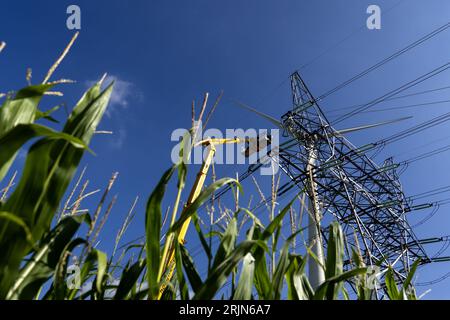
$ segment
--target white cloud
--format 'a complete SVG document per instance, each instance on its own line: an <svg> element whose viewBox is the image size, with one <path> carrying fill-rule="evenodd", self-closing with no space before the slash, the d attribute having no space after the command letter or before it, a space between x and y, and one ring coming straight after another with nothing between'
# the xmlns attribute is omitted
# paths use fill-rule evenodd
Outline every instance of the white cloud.
<svg viewBox="0 0 450 320"><path fill-rule="evenodd" d="M127 133L125 129L123 128L121 128L113 132L113 138L110 142L111 147L115 148L116 149L120 149L124 145L127 135Z"/></svg>
<svg viewBox="0 0 450 320"><path fill-rule="evenodd" d="M113 81L115 82L114 89L111 96L110 100L110 104L112 105L116 105L120 106L124 108L128 107L129 102L128 101L129 98L131 98L133 90L134 85L130 82L126 81L120 79L115 76L109 76L108 78L107 76L105 83L109 83Z"/></svg>
<svg viewBox="0 0 450 320"><path fill-rule="evenodd" d="M136 87L133 83L120 78L114 75L108 75L103 83L104 86L109 84L114 80L114 86L106 112L106 116L110 118L117 118L118 113L128 108L133 103L137 102L143 99L143 95ZM110 147L117 149L121 149L127 139L127 130L123 126L123 124L119 124L117 129L111 128L113 134L109 143ZM86 81L86 85L90 87L95 84L99 80Z"/></svg>
<svg viewBox="0 0 450 320"><path fill-rule="evenodd" d="M106 113L108 117L111 117L114 112L119 108L126 109L130 105L130 101L134 100L135 101L142 99L142 94L138 90L134 84L128 81L122 79L117 76L113 75L108 75L103 83L108 84L114 81L114 87ZM91 80L86 82L89 87L96 83L96 81Z"/></svg>

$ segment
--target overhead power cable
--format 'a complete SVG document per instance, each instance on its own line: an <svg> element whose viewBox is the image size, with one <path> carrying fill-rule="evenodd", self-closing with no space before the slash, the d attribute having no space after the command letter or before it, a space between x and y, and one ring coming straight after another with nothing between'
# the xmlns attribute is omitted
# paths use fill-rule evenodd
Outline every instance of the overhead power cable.
<svg viewBox="0 0 450 320"><path fill-rule="evenodd" d="M436 68L431 71L426 73L403 85L373 100L350 112L345 114L334 121L334 125L343 121L372 107L392 97L396 96L400 93L421 83L449 69L450 67L450 62L448 62Z"/></svg>
<svg viewBox="0 0 450 320"><path fill-rule="evenodd" d="M450 102L450 100L441 100L437 101L434 101L423 103L406 105L402 106L392 107L381 109L373 110L369 110L362 112L365 113L371 113L376 112L389 111L405 109L417 107L433 105L441 104Z"/></svg>
<svg viewBox="0 0 450 320"><path fill-rule="evenodd" d="M434 89L430 89L422 91L412 93L403 95L398 95L394 97L387 99L384 100L384 102L410 97L424 94L434 92L450 89L450 86L444 86L446 87L442 87ZM339 111L349 110L364 106L364 104L356 104L358 105L347 106L349 107L328 108L332 110L327 111L327 114L333 114L341 112ZM374 112L376 111L378 110L374 110Z"/></svg>
<svg viewBox="0 0 450 320"><path fill-rule="evenodd" d="M442 187L431 190L424 192L408 197L409 200L418 200L420 199L429 197L434 195L438 195L443 193L450 192L450 186L446 186Z"/></svg>
<svg viewBox="0 0 450 320"><path fill-rule="evenodd" d="M412 93L394 97L387 100L395 100L404 98L409 97L420 95L424 94L429 93L440 91L450 89L450 86L446 86L437 88L433 89L430 89Z"/></svg>
<svg viewBox="0 0 450 320"><path fill-rule="evenodd" d="M448 136L440 137L441 138L431 140L424 144L410 148L409 149L409 150L398 153L392 156L395 158L396 158L402 155L410 153L413 151L426 148L439 142L450 139L450 135L446 135Z"/></svg>
<svg viewBox="0 0 450 320"><path fill-rule="evenodd" d="M365 29L367 24L363 24L358 28L353 31L345 37L336 43L333 44L329 47L319 54L313 57L312 59L298 67L298 71L302 70L306 68L318 60L326 54L340 45L352 37L357 33ZM277 91L286 83L290 80L290 76L285 78L277 85L271 90L268 90L268 93L259 100L257 106L270 97ZM389 13L389 12L403 2L403 0L401 0L396 3L382 12L385 15Z"/></svg>
<svg viewBox="0 0 450 320"><path fill-rule="evenodd" d="M390 136L375 143L377 145L385 145L389 143L392 143L418 133L446 122L450 120L450 111L444 114L427 121L421 123L412 127Z"/></svg>
<svg viewBox="0 0 450 320"><path fill-rule="evenodd" d="M297 69L300 70L304 69L309 66L334 49L361 31L367 28L367 25L364 23L356 29L340 40L326 48L326 49L319 54L317 55L307 62L301 65L301 66ZM382 12L385 15L393 9L403 2L403 0L401 0L396 3Z"/></svg>
<svg viewBox="0 0 450 320"><path fill-rule="evenodd" d="M402 164L408 164L427 158L446 152L450 150L450 145L446 145L446 146L441 147L428 152L423 153L407 160L400 162Z"/></svg>
<svg viewBox="0 0 450 320"><path fill-rule="evenodd" d="M319 96L317 100L321 100L338 91L342 89L350 84L382 66L419 45L432 38L444 31L450 27L450 21L417 40L405 47L384 59L375 64L358 74L347 80L330 90Z"/></svg>
<svg viewBox="0 0 450 320"><path fill-rule="evenodd" d="M381 109L369 110L361 112L361 114L364 113L374 113L388 111L400 110L426 106L442 104L446 103L450 103L450 99L448 100L443 100L433 101L421 103L398 106L389 107Z"/></svg>

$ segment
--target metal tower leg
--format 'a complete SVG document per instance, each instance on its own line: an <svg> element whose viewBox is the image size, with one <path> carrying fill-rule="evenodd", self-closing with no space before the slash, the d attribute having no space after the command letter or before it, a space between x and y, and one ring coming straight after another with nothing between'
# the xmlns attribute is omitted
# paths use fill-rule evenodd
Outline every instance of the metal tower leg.
<svg viewBox="0 0 450 320"><path fill-rule="evenodd" d="M320 221L321 219L320 208L316 191L318 190L314 178L314 173L313 173L316 161L316 152L314 147L311 148L308 166L307 170L309 174L310 182L310 188L308 204L309 217L308 222L308 244L310 247L313 254L317 257L317 261L311 257L309 257L309 278L311 286L315 289L326 280L323 267L324 265L324 259L322 242L320 230Z"/></svg>

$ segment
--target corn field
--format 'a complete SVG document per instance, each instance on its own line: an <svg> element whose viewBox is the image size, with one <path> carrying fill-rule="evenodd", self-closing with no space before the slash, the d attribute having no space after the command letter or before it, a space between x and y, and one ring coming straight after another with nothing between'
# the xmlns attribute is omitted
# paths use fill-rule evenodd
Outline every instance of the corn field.
<svg viewBox="0 0 450 320"><path fill-rule="evenodd" d="M109 84L103 89L103 79L85 92L71 111L60 131L54 130L44 124L52 118L53 109L45 112L40 109L41 101L59 90L66 80L49 81L51 74L58 65L58 60L43 82L3 95L0 110L0 253L0 299L85 300L169 300L252 299L275 300L283 299L296 300L373 299L375 290L359 250L353 250L351 262L354 268L344 272L344 236L338 223L334 222L330 227L324 270L327 279L317 288L313 289L308 280L306 266L308 259L316 259L310 251L303 255L291 251L291 244L303 230L292 228L292 234L285 240L280 239L282 222L290 215L292 206L300 199L297 194L288 205L274 213L271 221L266 226L248 209L237 203L236 208L226 210L230 213L222 228L215 228L213 232L205 233L198 215L199 208L208 202L218 190L231 184L236 195L243 189L237 179L221 178L203 189L195 201L180 212L187 192L191 188L186 183L188 168L182 160L191 150L180 150L180 162L169 167L159 181L149 186L150 191L146 204L144 241L120 246L120 241L135 214L135 202L115 238L107 235L101 241L114 243L114 250L110 252L99 251L95 245L101 235L101 230L115 202L115 198L105 207L107 195L118 175L113 175L102 196L97 207L92 210L81 210L81 202L91 194L84 192L87 183L82 184L83 170L76 179L76 173L84 153L91 152L89 145L107 108L114 84ZM400 284L394 280L393 272L388 271L378 289L384 291L386 300L417 299L412 283L417 261L406 280ZM176 239L183 223L191 218L203 252L207 258L201 266L185 246ZM25 165L20 173L7 180L18 153L26 150ZM166 194L167 184L176 179L177 191L176 195ZM163 211L162 200L172 196L171 210ZM219 246L211 246L210 238L218 238ZM349 283L356 289L356 295L350 296ZM251 221L249 228L243 229L242 220ZM174 249L174 258L170 259L167 253L170 248ZM199 271L207 268L207 275L201 275ZM81 191L77 197L74 190L79 186ZM68 272L74 266L78 272ZM75 183L73 191L68 187Z"/></svg>

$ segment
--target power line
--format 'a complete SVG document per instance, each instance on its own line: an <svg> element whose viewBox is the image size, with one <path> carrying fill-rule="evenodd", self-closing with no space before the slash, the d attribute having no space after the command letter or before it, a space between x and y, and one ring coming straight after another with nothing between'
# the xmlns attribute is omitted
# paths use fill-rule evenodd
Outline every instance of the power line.
<svg viewBox="0 0 450 320"><path fill-rule="evenodd" d="M434 92L443 90L450 89L450 86L446 86L437 88L434 89L430 89L413 93L399 96L391 98L392 99L385 100L387 101L399 99L407 97L415 96L424 94Z"/></svg>
<svg viewBox="0 0 450 320"><path fill-rule="evenodd" d="M412 108L424 106L435 105L439 104L448 103L450 102L450 100L440 100L436 101L432 101L423 103L414 104L410 104L401 106L397 106L389 107L381 109L369 110L361 112L359 113L372 113L388 111L399 110ZM347 109L352 109L355 107L347 107L349 108L344 108Z"/></svg>
<svg viewBox="0 0 450 320"><path fill-rule="evenodd" d="M301 65L297 70L302 70L314 63L333 49L334 49L349 39L357 33L365 29L367 24L363 24L357 29L353 31L345 37L336 43L332 45L316 56L307 62ZM261 104L265 100L272 95L282 87L285 83L289 81L290 77L286 77L277 85L258 101L257 105ZM395 4L384 11L384 16L393 9L403 2L403 0L400 0Z"/></svg>
<svg viewBox="0 0 450 320"><path fill-rule="evenodd" d="M304 69L318 60L329 52L337 47L352 37L357 33L367 28L366 24L363 24L342 39L330 46L310 60L299 67L297 70L301 70ZM392 6L385 10L384 11L384 15L385 15L400 4L404 0L400 0Z"/></svg>
<svg viewBox="0 0 450 320"><path fill-rule="evenodd" d="M395 142L399 140L421 132L425 130L446 122L450 120L450 112L444 114L427 121L421 123L408 129L404 130L389 137L378 141L374 144L380 145L384 145Z"/></svg>
<svg viewBox="0 0 450 320"><path fill-rule="evenodd" d="M450 145L446 145L446 146L441 147L421 154L404 161L400 162L400 164L408 164L434 156L438 154L440 154L450 150Z"/></svg>
<svg viewBox="0 0 450 320"><path fill-rule="evenodd" d="M419 286L426 286L433 285L437 283L441 282L450 277L450 271L439 278L436 279L431 281L417 283L414 285Z"/></svg>
<svg viewBox="0 0 450 320"><path fill-rule="evenodd" d="M319 101L325 98L339 90L340 90L347 86L353 82L359 79L389 62L419 45L432 38L438 34L444 31L450 27L450 22L445 24L417 40L407 46L375 64L358 74L347 80L330 90L326 92L317 98Z"/></svg>
<svg viewBox="0 0 450 320"><path fill-rule="evenodd" d="M425 144L422 144L418 146L411 148L407 151L395 154L393 157L397 157L402 155L410 153L413 151L425 148L437 143L438 142L449 139L450 137L450 135L443 137L436 139L430 141Z"/></svg>
<svg viewBox="0 0 450 320"><path fill-rule="evenodd" d="M409 200L417 200L435 195L444 194L442 193L450 192L450 185L448 186L446 186L438 188L424 192L417 194L413 196L408 197Z"/></svg>
<svg viewBox="0 0 450 320"><path fill-rule="evenodd" d="M407 109L416 107L433 105L446 103L450 102L450 100L440 100L438 101L434 101L423 103L406 105L402 106L392 107L382 109L372 110L368 110L361 113L369 113L387 111L391 111L396 110Z"/></svg>
<svg viewBox="0 0 450 320"><path fill-rule="evenodd" d="M396 96L400 93L421 83L443 72L450 68L450 62L448 62L436 68L429 72L424 74L405 84L373 100L350 112L345 114L334 121L334 125L343 121L372 107L392 97Z"/></svg>

